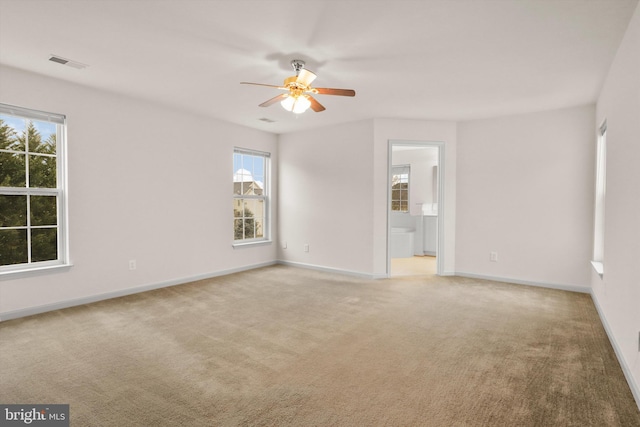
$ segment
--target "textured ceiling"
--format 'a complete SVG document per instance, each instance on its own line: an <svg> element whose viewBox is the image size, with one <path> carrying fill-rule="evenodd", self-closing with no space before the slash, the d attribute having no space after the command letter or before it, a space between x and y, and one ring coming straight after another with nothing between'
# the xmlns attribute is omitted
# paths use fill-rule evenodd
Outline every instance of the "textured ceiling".
<svg viewBox="0 0 640 427"><path fill-rule="evenodd" d="M0 64L144 99L269 132L282 133L362 119L385 118L464 120L566 107L594 102L638 0L397 0L389 1L323 0L274 1L268 0L81 0L0 0ZM239 85L240 80L278 85L293 72L289 64L292 59L303 59L318 76L313 86L356 89L356 98L317 95L328 110L320 113L309 111L299 116L284 111L278 104L263 109L257 105L281 92L274 88ZM81 71L48 61L50 53L90 65ZM261 118L272 119L275 123L264 123Z"/></svg>

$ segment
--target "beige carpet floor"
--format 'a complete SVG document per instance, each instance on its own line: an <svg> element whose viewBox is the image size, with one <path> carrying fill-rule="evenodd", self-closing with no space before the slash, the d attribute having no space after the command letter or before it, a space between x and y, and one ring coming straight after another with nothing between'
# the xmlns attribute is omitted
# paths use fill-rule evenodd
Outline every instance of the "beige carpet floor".
<svg viewBox="0 0 640 427"><path fill-rule="evenodd" d="M374 281L284 266L274 266L0 323L0 403L70 403L71 426L595 426L640 426L640 414L589 295L456 277L408 277Z"/></svg>

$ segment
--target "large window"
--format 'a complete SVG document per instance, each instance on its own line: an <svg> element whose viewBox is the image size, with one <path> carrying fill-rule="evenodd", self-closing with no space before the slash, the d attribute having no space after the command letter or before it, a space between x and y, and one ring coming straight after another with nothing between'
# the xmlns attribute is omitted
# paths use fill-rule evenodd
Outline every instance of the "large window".
<svg viewBox="0 0 640 427"><path fill-rule="evenodd" d="M597 142L596 163L596 178L594 224L594 238L593 257L592 264L599 275L602 277L604 273L604 246L605 224L606 167L606 143L607 127L606 120L600 128Z"/></svg>
<svg viewBox="0 0 640 427"><path fill-rule="evenodd" d="M269 153L243 149L234 148L233 166L234 172L233 178L234 192L233 202L234 212L234 243L247 243L265 241L269 239L269 225L268 221L269 201L268 180L269 182Z"/></svg>
<svg viewBox="0 0 640 427"><path fill-rule="evenodd" d="M395 212L409 212L409 189L410 165L406 165L402 166L392 166L391 189L391 210Z"/></svg>
<svg viewBox="0 0 640 427"><path fill-rule="evenodd" d="M64 152L65 116L0 104L0 274L66 264L65 195Z"/></svg>

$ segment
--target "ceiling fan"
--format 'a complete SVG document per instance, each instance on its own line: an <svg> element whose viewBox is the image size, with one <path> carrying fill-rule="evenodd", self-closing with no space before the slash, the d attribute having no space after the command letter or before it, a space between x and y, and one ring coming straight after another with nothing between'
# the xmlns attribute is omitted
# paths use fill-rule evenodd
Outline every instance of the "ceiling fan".
<svg viewBox="0 0 640 427"><path fill-rule="evenodd" d="M310 107L313 111L318 112L324 111L325 107L316 100L311 94L348 96L352 97L355 96L355 91L351 89L317 88L311 87L311 83L317 78L316 74L304 68L305 62L294 58L291 63L297 75L285 78L283 86L279 86L259 83L241 82L241 84L246 84L272 87L287 91L268 100L258 105L261 107L267 107L274 104L279 101L285 110L298 114L302 113Z"/></svg>

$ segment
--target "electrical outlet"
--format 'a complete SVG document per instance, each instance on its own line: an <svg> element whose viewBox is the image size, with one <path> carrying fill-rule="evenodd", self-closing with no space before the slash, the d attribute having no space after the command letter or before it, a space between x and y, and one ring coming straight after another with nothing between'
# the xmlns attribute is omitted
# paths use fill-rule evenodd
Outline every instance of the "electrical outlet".
<svg viewBox="0 0 640 427"><path fill-rule="evenodd" d="M129 270L136 270L137 264L136 266L136 261L135 259L133 260L129 260Z"/></svg>
<svg viewBox="0 0 640 427"><path fill-rule="evenodd" d="M309 244L304 244L304 252L309 252Z"/></svg>
<svg viewBox="0 0 640 427"><path fill-rule="evenodd" d="M490 252L490 261L493 262L497 262L498 260L498 253L496 252Z"/></svg>
<svg viewBox="0 0 640 427"><path fill-rule="evenodd" d="M283 242L282 247L282 249L287 249L287 242L285 242L287 241Z"/></svg>

